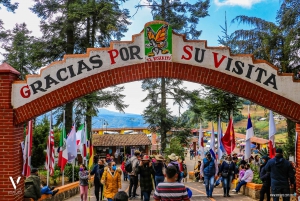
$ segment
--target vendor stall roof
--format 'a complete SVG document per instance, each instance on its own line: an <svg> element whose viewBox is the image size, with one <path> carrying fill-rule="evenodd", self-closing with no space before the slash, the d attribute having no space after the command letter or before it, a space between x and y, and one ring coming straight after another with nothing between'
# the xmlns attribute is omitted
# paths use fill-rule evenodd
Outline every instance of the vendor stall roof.
<svg viewBox="0 0 300 201"><path fill-rule="evenodd" d="M151 145L151 141L149 139L146 134L132 134L128 135L122 134L116 134L112 135L110 134L106 134L102 135L94 134L93 137L93 146L102 146L106 147L113 146L134 146Z"/></svg>

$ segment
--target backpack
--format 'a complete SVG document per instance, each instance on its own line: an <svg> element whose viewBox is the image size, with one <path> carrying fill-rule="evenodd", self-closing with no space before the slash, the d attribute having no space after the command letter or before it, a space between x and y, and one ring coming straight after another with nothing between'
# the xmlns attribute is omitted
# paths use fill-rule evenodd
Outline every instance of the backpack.
<svg viewBox="0 0 300 201"><path fill-rule="evenodd" d="M177 182L178 181L181 179L181 174L178 164L176 164L171 162L169 163L176 167L177 172L178 176Z"/></svg>
<svg viewBox="0 0 300 201"><path fill-rule="evenodd" d="M125 166L125 171L129 173L133 172L132 171L132 165L130 159L126 161Z"/></svg>
<svg viewBox="0 0 300 201"><path fill-rule="evenodd" d="M186 164L182 164L183 166L184 179L187 175L187 168Z"/></svg>

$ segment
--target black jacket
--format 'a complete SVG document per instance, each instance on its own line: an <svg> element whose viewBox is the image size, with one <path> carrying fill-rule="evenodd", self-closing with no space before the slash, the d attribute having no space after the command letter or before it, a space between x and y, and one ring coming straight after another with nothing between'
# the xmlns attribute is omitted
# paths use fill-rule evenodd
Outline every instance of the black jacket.
<svg viewBox="0 0 300 201"><path fill-rule="evenodd" d="M294 183L294 172L292 167L289 161L285 160L282 156L280 157L276 156L275 158L269 160L268 162L264 168L266 172L270 172L271 182L271 186L274 188L289 188L290 183L288 182Z"/></svg>
<svg viewBox="0 0 300 201"><path fill-rule="evenodd" d="M270 173L266 171L264 167L267 165L264 165L260 167L260 178L264 185L266 185L270 186L271 184L271 182Z"/></svg>
<svg viewBox="0 0 300 201"><path fill-rule="evenodd" d="M236 172L236 167L234 163L235 162L229 161L231 162L225 161L223 161L221 166L219 170L219 174L221 174L224 170L224 172L228 172L229 177L230 176L233 176Z"/></svg>
<svg viewBox="0 0 300 201"><path fill-rule="evenodd" d="M93 168L93 169L90 173L91 175L95 175L94 178L94 183L100 183L100 178L101 180L104 170L104 166L103 168L99 168L99 165L95 165Z"/></svg>

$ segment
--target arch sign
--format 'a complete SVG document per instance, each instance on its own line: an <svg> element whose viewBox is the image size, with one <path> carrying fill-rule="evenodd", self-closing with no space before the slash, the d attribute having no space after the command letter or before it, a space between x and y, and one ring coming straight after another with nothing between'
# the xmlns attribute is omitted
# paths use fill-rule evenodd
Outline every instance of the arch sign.
<svg viewBox="0 0 300 201"><path fill-rule="evenodd" d="M186 40L184 36L174 33L171 26L162 21L154 21L146 24L143 30L140 34L134 35L132 41L122 41L112 42L109 48L88 49L87 54L70 55L66 55L63 61L54 62L40 71L40 75L28 75L26 81L20 81L14 82L12 89L12 105L15 110L45 95L70 84L97 74L115 69L142 64L145 68L152 63L158 64L162 62L171 63L173 65L181 66L180 72L188 66L202 71L209 70L209 75L216 79L221 76L229 76L233 85L238 80L242 80L256 89L261 89L272 94L276 94L298 105L300 101L300 95L294 92L300 90L300 85L297 81L293 81L291 74L278 74L277 68L263 60L254 60L252 55L231 55L229 49L225 47L207 47L206 41L192 41ZM240 89L232 90L228 90L243 97L237 90L242 91L244 86L236 86ZM211 85L222 89L222 85ZM201 76L200 73L188 76ZM174 73L172 77L180 77ZM298 119L294 117L292 118L300 121L300 115ZM251 98L256 102L257 98Z"/></svg>

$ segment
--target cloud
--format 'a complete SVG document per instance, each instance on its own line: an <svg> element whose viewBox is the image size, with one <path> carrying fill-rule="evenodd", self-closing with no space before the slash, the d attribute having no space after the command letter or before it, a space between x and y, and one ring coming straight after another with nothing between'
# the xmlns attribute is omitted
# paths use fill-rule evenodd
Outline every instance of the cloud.
<svg viewBox="0 0 300 201"><path fill-rule="evenodd" d="M252 6L253 5L261 2L264 0L214 0L214 2L217 6L221 7L222 6L239 6L245 8L251 8Z"/></svg>

